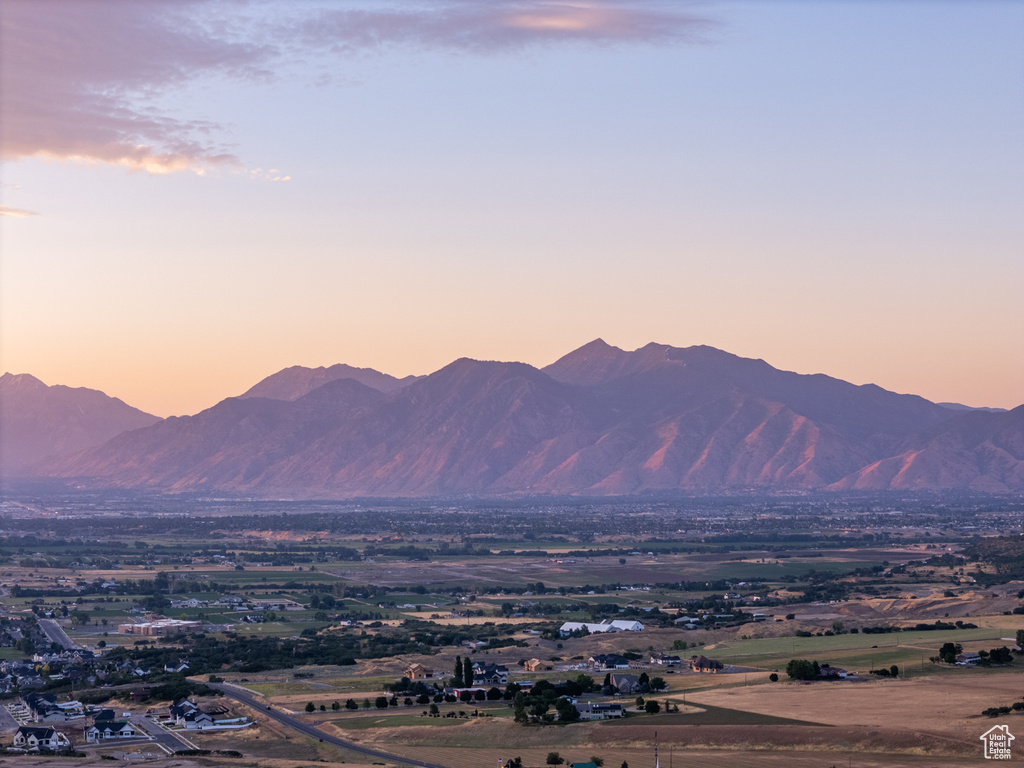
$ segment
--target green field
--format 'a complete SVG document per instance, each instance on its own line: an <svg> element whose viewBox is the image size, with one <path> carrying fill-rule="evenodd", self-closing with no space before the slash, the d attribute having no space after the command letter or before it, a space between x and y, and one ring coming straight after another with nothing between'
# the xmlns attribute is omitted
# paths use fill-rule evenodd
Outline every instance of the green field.
<svg viewBox="0 0 1024 768"><path fill-rule="evenodd" d="M872 561L830 561L824 558L817 558L811 561L802 561L796 562L785 560L778 563L726 562L710 564L700 572L708 579L743 580L763 579L776 580L786 577L800 577L812 571L839 573L844 573L859 568L871 568L879 563Z"/></svg>

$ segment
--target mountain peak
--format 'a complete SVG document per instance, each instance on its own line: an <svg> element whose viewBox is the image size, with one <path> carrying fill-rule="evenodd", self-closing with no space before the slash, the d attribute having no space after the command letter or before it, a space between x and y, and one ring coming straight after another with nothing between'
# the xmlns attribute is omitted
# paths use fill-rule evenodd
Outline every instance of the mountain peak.
<svg viewBox="0 0 1024 768"><path fill-rule="evenodd" d="M360 368L340 363L327 367L312 368L301 366L291 366L263 379L240 396L244 398L256 397L281 400L294 401L304 396L322 385L341 379L352 379L364 385L382 392L391 392L414 382L420 377L410 376L400 379L370 368Z"/></svg>
<svg viewBox="0 0 1024 768"><path fill-rule="evenodd" d="M26 390L33 389L44 389L48 386L39 379L29 374L13 374L9 372L5 372L0 378L0 389L5 391L17 388Z"/></svg>

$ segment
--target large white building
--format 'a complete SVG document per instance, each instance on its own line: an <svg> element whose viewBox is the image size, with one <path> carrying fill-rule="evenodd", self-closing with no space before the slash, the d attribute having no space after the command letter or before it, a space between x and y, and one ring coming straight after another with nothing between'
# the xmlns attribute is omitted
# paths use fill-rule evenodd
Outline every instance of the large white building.
<svg viewBox="0 0 1024 768"><path fill-rule="evenodd" d="M625 631L637 632L646 629L641 622L633 620L616 620L616 621L596 623L566 622L562 624L559 631L562 637L566 637L573 632L577 632L585 628L589 634L610 632Z"/></svg>

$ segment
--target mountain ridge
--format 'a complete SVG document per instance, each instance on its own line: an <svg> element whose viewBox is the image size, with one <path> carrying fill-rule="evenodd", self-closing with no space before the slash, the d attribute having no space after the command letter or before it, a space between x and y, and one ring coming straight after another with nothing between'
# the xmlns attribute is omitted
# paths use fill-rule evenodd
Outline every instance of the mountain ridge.
<svg viewBox="0 0 1024 768"><path fill-rule="evenodd" d="M98 390L60 385L49 386L30 374L13 374L8 372L0 376L0 473L4 476L18 475L45 458L66 456L89 447L97 446L125 431L149 426L159 421L159 417L144 412Z"/></svg>
<svg viewBox="0 0 1024 768"><path fill-rule="evenodd" d="M710 493L725 490L829 490L955 488L1024 489L1024 420L1014 412L956 411L913 395L895 394L874 385L856 385L821 374L798 374L705 346L681 348L652 343L630 353L596 339L541 369L523 363L459 359L426 376L400 379L346 366L316 369L291 368L271 386L225 400L196 415L169 419L36 467L44 474L93 484L181 492L214 491L309 497L415 497L465 495L630 495L650 493ZM361 379L322 375L358 371Z"/></svg>

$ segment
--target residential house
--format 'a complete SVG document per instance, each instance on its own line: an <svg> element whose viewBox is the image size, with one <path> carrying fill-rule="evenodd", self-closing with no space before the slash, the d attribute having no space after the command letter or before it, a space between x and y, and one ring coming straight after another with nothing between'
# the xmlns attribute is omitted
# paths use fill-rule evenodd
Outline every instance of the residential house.
<svg viewBox="0 0 1024 768"><path fill-rule="evenodd" d="M631 694L637 692L641 685L637 676L629 674L613 673L610 676L610 684L621 693L626 694Z"/></svg>
<svg viewBox="0 0 1024 768"><path fill-rule="evenodd" d="M709 659L703 655L692 657L690 665L691 669L696 672L707 673L716 673L724 670L724 665L717 660Z"/></svg>
<svg viewBox="0 0 1024 768"><path fill-rule="evenodd" d="M130 738L136 736L137 732L131 723L123 721L104 720L97 723L85 730L85 736L87 743L94 743L114 739Z"/></svg>
<svg viewBox="0 0 1024 768"><path fill-rule="evenodd" d="M502 665L490 664L483 664L478 662L473 665L473 674L474 682L482 684L485 683L495 686L500 685L506 685L508 681L508 668Z"/></svg>
<svg viewBox="0 0 1024 768"><path fill-rule="evenodd" d="M624 717L624 711L622 705L617 703L583 703L576 705L581 720L603 720Z"/></svg>
<svg viewBox="0 0 1024 768"><path fill-rule="evenodd" d="M617 654L600 654L589 657L588 664L591 668L600 670L607 669L629 669L629 660L622 656Z"/></svg>
<svg viewBox="0 0 1024 768"><path fill-rule="evenodd" d="M524 668L528 671L532 672L553 670L554 666L553 662L544 661L534 658L524 662Z"/></svg>
<svg viewBox="0 0 1024 768"><path fill-rule="evenodd" d="M681 657L673 655L653 654L650 658L650 663L660 665L658 666L673 667L681 666L682 662Z"/></svg>
<svg viewBox="0 0 1024 768"><path fill-rule="evenodd" d="M433 679L435 675L434 670L418 663L413 663L405 670L405 677L411 680Z"/></svg>
<svg viewBox="0 0 1024 768"><path fill-rule="evenodd" d="M70 740L63 734L51 727L41 727L23 726L18 728L13 741L13 747L33 751L44 750L55 751L70 748Z"/></svg>
<svg viewBox="0 0 1024 768"><path fill-rule="evenodd" d="M845 679L849 676L847 670L841 668L833 667L828 664L822 664L819 668L819 676L828 679Z"/></svg>

